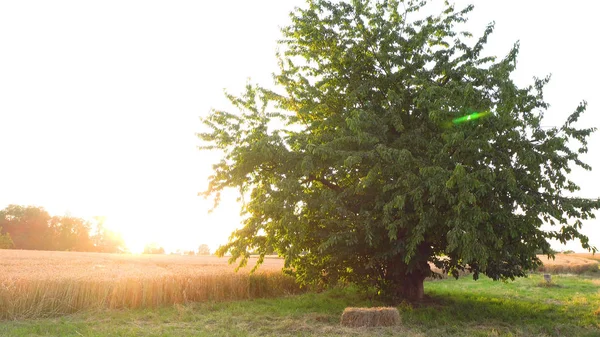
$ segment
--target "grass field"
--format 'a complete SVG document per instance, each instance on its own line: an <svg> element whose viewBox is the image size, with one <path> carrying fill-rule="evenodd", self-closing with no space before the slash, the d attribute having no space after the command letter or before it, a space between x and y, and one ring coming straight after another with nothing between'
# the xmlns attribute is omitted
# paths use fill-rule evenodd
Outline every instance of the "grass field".
<svg viewBox="0 0 600 337"><path fill-rule="evenodd" d="M154 309L88 311L62 317L32 320L6 321L0 325L0 336L321 336L404 336L411 337L434 336L558 336L600 337L600 317L593 312L600 306L599 279L574 276L554 276L554 287L540 286L542 275L534 275L510 283L495 282L485 278L475 281L466 276L459 280L449 279L426 283L427 300L421 305L402 304L398 307L401 313L401 324L395 327L383 328L346 328L339 325L340 315L346 306L375 306L381 304L363 297L351 288L270 299L260 299L237 301L193 303Z"/></svg>
<svg viewBox="0 0 600 337"><path fill-rule="evenodd" d="M301 293L293 281L281 274L282 260L268 259L258 275L250 276L247 269L235 274L225 259L212 257L149 255L139 256L87 253L16 251L0 250L0 336L323 336L600 336L600 275L597 263L583 256L557 255L556 260L546 261L545 272L554 273L552 284L546 284L541 273L511 282L494 282L484 277L474 282L468 275L456 281L452 278L425 283L427 299L421 304L400 304L401 325L389 328L346 328L339 325L340 315L346 306L377 306L381 304L360 294L352 287L320 293ZM564 270L570 275L558 275Z"/></svg>

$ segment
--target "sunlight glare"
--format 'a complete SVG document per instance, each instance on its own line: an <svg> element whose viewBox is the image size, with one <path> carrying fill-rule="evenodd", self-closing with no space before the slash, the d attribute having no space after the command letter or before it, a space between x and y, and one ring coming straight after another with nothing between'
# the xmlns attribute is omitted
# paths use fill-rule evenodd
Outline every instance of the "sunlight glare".
<svg viewBox="0 0 600 337"><path fill-rule="evenodd" d="M134 226L129 226L123 225L128 222L123 220L119 221L119 217L111 216L106 218L105 225L106 228L118 233L121 234L127 248L131 253L136 254L141 254L144 250L145 245L151 240L144 234L144 231L139 229Z"/></svg>

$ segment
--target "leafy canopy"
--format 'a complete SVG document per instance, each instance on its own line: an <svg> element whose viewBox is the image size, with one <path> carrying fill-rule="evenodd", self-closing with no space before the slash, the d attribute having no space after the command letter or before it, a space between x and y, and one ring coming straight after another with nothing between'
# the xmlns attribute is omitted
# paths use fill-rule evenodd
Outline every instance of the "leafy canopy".
<svg viewBox="0 0 600 337"><path fill-rule="evenodd" d="M583 219L593 218L600 202L571 196L580 188L567 177L573 167L592 169L578 157L587 151L587 140L594 128L577 129L574 125L587 106L583 101L560 127L545 128L540 125L548 107L542 92L550 77L535 80L531 86L518 88L510 77L516 66L519 44L515 44L504 58L480 56L494 25L490 24L477 40L470 33L456 31L456 25L465 22L472 6L458 11L447 3L439 15L423 16L425 1L379 0L330 1L308 0L306 8L291 12L292 24L284 29L275 91L249 84L242 96L227 95L239 112L214 111L202 120L208 131L199 134L207 150L221 149L224 158L215 165L206 196L213 195L218 205L220 192L227 188L238 188L244 196L243 225L217 253L232 253L231 259L245 265L252 249L263 255L275 252L284 256L286 268L305 284L333 284L341 280L377 287L386 296L409 296L422 294L422 279L431 275L429 262L454 275L467 268L476 278L482 273L494 279L515 278L540 264L535 251L552 254L548 239L556 239L564 243L578 238L584 248L595 250L580 231ZM459 120L470 113L477 118ZM552 225L551 230L542 230L544 224Z"/></svg>

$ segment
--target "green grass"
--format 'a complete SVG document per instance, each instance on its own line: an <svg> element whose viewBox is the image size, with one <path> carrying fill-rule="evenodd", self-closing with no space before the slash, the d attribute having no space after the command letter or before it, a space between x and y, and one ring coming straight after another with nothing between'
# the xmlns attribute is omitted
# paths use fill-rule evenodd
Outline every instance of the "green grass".
<svg viewBox="0 0 600 337"><path fill-rule="evenodd" d="M461 335L460 331L469 331L469 336L505 335L510 336L600 336L600 317L593 313L600 305L600 288L593 279L576 276L553 276L553 287L545 286L542 275L533 275L528 278L519 279L514 282L495 282L489 279L482 279L473 283L467 277L454 284L451 280L428 284L427 290L432 299L430 303L419 308L404 316L406 324L419 324L429 333L438 330L440 335Z"/></svg>
<svg viewBox="0 0 600 337"><path fill-rule="evenodd" d="M318 294L312 293L282 298L212 303L206 302L157 309L88 311L59 318L0 322L0 336L321 336L540 336L600 336L600 316L593 314L600 306L600 283L598 279L570 276L553 276L554 287L541 286L542 275L534 275L528 278L505 283L482 279L473 282L468 276L457 281L450 279L425 283L428 300L418 305L403 304L399 306L403 324L390 328L369 328L353 329L341 327L339 323L340 314L346 306L375 306L381 304L366 298L352 289L338 289Z"/></svg>

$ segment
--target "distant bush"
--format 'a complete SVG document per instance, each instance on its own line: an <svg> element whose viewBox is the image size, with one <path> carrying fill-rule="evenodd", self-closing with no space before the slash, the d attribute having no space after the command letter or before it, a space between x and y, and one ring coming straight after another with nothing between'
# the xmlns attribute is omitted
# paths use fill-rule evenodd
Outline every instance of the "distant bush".
<svg viewBox="0 0 600 337"><path fill-rule="evenodd" d="M14 244L12 239L9 233L3 234L2 233L2 227L0 227L0 249L10 249L14 248Z"/></svg>

